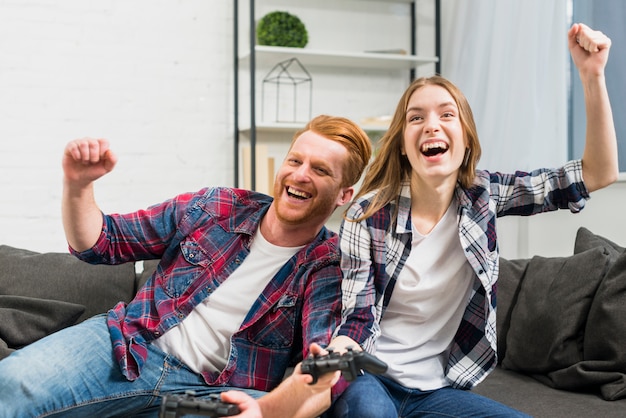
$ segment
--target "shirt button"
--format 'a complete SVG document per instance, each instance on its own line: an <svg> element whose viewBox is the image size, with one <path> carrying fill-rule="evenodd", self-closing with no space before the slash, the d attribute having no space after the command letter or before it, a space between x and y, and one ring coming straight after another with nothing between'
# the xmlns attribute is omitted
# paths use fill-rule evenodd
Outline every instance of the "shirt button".
<svg viewBox="0 0 626 418"><path fill-rule="evenodd" d="M184 317L185 316L181 313L178 313L177 315L179 319L183 319Z"/></svg>

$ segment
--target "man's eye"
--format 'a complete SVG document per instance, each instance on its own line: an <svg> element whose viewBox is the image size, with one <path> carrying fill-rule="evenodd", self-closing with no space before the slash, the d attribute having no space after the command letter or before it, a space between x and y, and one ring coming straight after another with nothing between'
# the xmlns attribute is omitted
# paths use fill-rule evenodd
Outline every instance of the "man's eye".
<svg viewBox="0 0 626 418"><path fill-rule="evenodd" d="M328 175L328 171L326 169L320 168L316 168L315 170L322 175Z"/></svg>

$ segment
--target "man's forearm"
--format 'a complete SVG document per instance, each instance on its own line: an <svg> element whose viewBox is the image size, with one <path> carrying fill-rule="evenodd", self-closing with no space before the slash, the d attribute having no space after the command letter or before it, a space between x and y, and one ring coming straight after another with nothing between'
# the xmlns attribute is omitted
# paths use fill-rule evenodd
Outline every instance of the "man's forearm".
<svg viewBox="0 0 626 418"><path fill-rule="evenodd" d="M279 386L269 393L258 400L263 416L269 418L310 418L317 417L329 407L331 402L331 393L330 389L324 391L319 393L314 393L306 388L301 382L296 382L293 375L283 381Z"/></svg>
<svg viewBox="0 0 626 418"><path fill-rule="evenodd" d="M311 418L320 416L324 412L330 407L331 403L331 390L326 391L326 392L314 395L306 400L301 406L298 410L293 416L295 418Z"/></svg>
<svg viewBox="0 0 626 418"><path fill-rule="evenodd" d="M66 237L69 245L76 251L83 251L92 247L97 241L101 233L103 220L101 211L97 205L94 198L93 184L83 187L73 187L65 180L62 199L62 219Z"/></svg>

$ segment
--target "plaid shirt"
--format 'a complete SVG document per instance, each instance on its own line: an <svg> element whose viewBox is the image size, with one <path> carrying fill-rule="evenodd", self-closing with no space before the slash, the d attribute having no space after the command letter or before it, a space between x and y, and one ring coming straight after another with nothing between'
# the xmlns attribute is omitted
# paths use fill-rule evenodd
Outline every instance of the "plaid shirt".
<svg viewBox="0 0 626 418"><path fill-rule="evenodd" d="M475 275L471 297L452 343L445 371L446 377L453 387L469 389L484 379L497 363L496 316L496 284L499 268L499 254L496 231L496 217L508 215L528 215L565 208L575 213L582 210L589 195L582 181L582 165L579 159L557 170L539 170L529 173L517 172L513 175L478 171L474 186L467 191L457 186L455 196L459 203L459 240ZM343 278L343 321L335 335L345 335L360 343L368 351L375 352L375 342L380 333L380 321L392 295L395 282L407 259L411 249L410 185L405 182L397 204L397 223L392 225L396 202L390 203L367 219L359 222L344 221L340 233ZM375 192L371 192L352 204L347 213L348 219L355 219L362 215Z"/></svg>
<svg viewBox="0 0 626 418"><path fill-rule="evenodd" d="M213 188L181 195L163 203L132 214L105 216L101 236L93 248L75 255L87 262L115 264L144 259L161 259L156 271L128 305L120 302L108 314L108 324L116 357L123 373L129 380L137 379L147 356L146 345L179 323L238 267L249 253L251 239L272 201L268 195L236 189ZM308 354L309 343L327 344L341 317L340 279L341 275L337 235L323 227L314 241L299 251L281 268L253 305L238 331L231 337L232 347L227 366L221 373L202 373L206 383L212 386L231 386L269 391L281 382L286 369Z"/></svg>

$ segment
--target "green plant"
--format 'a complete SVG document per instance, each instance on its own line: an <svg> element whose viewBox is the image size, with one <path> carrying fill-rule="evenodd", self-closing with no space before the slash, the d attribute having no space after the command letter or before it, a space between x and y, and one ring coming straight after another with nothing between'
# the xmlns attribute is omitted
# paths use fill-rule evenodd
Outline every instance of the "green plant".
<svg viewBox="0 0 626 418"><path fill-rule="evenodd" d="M300 19L296 16L284 11L275 11L267 14L259 20L256 30L257 40L260 45L274 46L293 47L303 48L308 43L308 34L305 26Z"/></svg>

